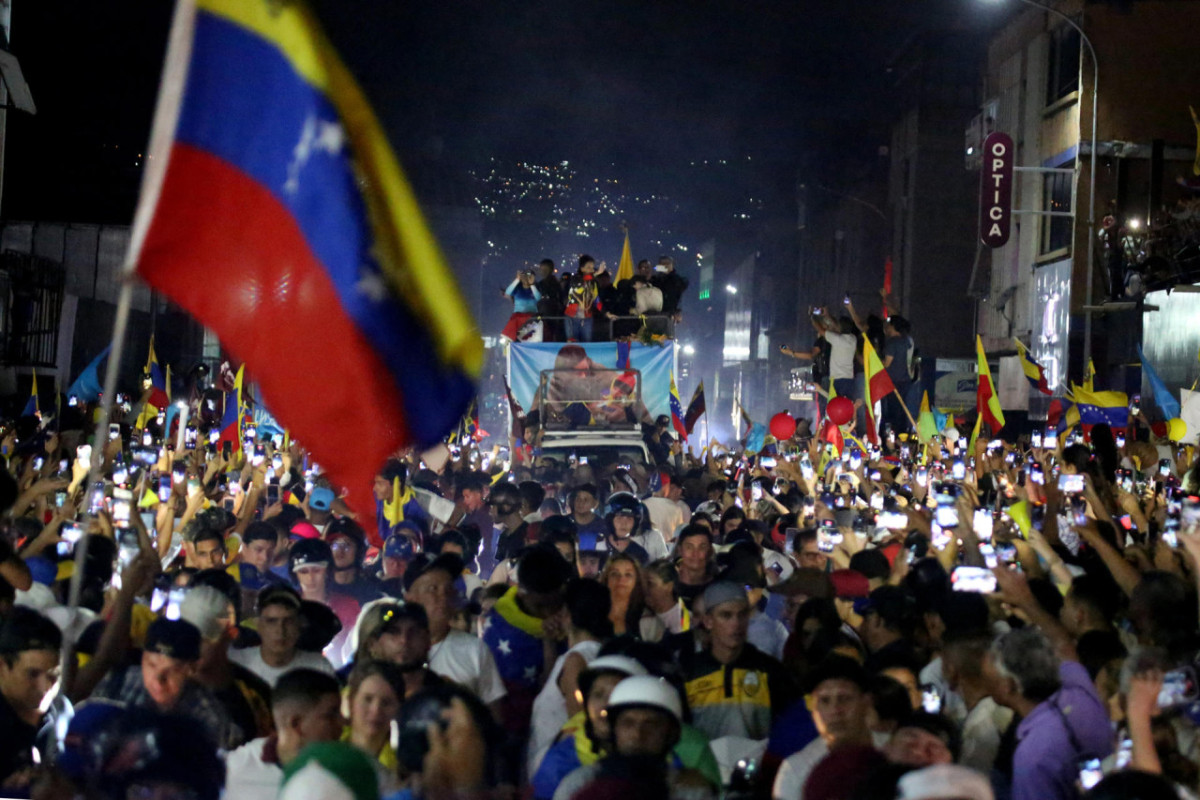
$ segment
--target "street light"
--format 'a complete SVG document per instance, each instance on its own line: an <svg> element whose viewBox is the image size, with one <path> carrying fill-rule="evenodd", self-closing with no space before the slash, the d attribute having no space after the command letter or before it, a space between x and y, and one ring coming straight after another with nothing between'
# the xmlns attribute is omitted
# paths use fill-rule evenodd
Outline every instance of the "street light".
<svg viewBox="0 0 1200 800"><path fill-rule="evenodd" d="M693 345L689 344L685 344L683 347L683 353L690 356L695 354L695 349Z"/></svg>
<svg viewBox="0 0 1200 800"><path fill-rule="evenodd" d="M725 288L728 294L737 295L737 287L731 284L727 284Z"/></svg>
<svg viewBox="0 0 1200 800"><path fill-rule="evenodd" d="M1081 26L1066 14L1039 0L1019 0L1026 4L1046 11L1061 19L1079 33L1082 42L1087 46L1093 65L1091 138L1090 156L1089 207L1087 226L1087 254L1086 277L1084 364L1090 363L1092 354L1092 314L1091 310L1094 276L1095 217L1095 202L1097 147L1098 63L1093 45Z"/></svg>

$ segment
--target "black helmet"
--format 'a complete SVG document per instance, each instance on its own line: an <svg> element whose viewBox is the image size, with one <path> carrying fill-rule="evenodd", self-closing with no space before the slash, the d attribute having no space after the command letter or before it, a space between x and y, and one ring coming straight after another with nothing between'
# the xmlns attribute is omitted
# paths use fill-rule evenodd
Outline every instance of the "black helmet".
<svg viewBox="0 0 1200 800"><path fill-rule="evenodd" d="M626 492L619 492L611 495L606 503L604 517L609 535L614 535L613 517L620 514L634 518L634 525L631 533L638 533L641 529L643 518L643 505L633 494Z"/></svg>

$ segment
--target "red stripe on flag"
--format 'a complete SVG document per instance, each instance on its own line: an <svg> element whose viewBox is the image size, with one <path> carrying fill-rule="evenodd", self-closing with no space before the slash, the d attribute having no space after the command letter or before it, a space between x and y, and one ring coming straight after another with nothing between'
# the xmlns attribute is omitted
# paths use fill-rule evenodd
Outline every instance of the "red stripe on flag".
<svg viewBox="0 0 1200 800"><path fill-rule="evenodd" d="M993 433L1000 431L1003 426L991 411L989 400L994 396L994 391L989 377L985 375L979 375L978 403L978 411L983 417L984 421L990 425Z"/></svg>
<svg viewBox="0 0 1200 800"><path fill-rule="evenodd" d="M336 481L350 489L349 504L366 519L374 519L373 478L388 456L410 439L400 392L376 352L342 309L331 279L311 251L293 217L266 189L222 160L176 142L150 230L137 269L146 282L174 299L200 322L215 331L228 350L252 373L271 409Z"/></svg>
<svg viewBox="0 0 1200 800"><path fill-rule="evenodd" d="M885 370L881 370L871 377L869 385L872 400L878 401L891 394L896 390L893 382L888 374Z"/></svg>

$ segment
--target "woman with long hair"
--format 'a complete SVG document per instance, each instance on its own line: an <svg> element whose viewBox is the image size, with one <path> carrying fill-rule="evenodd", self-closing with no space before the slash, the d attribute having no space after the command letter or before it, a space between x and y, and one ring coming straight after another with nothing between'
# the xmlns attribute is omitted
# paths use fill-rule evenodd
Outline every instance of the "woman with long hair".
<svg viewBox="0 0 1200 800"><path fill-rule="evenodd" d="M721 517L719 525L719 533L718 537L721 542L724 542L726 537L733 531L744 524L747 518L745 512L739 507L735 505L725 510Z"/></svg>
<svg viewBox="0 0 1200 800"><path fill-rule="evenodd" d="M381 765L383 774L396 776L397 758L390 741L391 725L399 710L405 694L403 674L398 666L388 662L368 660L357 664L350 673L345 701L349 721L341 739L356 746Z"/></svg>
<svg viewBox="0 0 1200 800"><path fill-rule="evenodd" d="M623 553L613 552L609 557L601 575L601 583L608 589L611 605L608 617L616 635L631 634L645 640L656 641L662 637L663 625L655 616L643 617L646 608L641 567L636 559Z"/></svg>

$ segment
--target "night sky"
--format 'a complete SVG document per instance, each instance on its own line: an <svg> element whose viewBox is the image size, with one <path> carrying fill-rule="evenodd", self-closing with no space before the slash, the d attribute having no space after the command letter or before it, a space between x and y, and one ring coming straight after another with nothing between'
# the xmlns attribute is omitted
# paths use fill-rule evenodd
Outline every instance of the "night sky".
<svg viewBox="0 0 1200 800"><path fill-rule="evenodd" d="M631 179L686 196L678 169L692 159L754 154L766 170L839 157L838 149L886 145L890 106L886 65L910 35L922 28L985 24L1000 11L981 0L868 0L772 3L593 0L520 2L381 3L376 0L319 0L316 5L337 45L368 91L404 159L433 159L455 171L494 157L611 166ZM136 196L139 155L146 141L171 10L162 0L124 0L114 3L14 0L12 49L21 60L40 112L35 119L11 113L3 207L4 217L128 223Z"/></svg>

